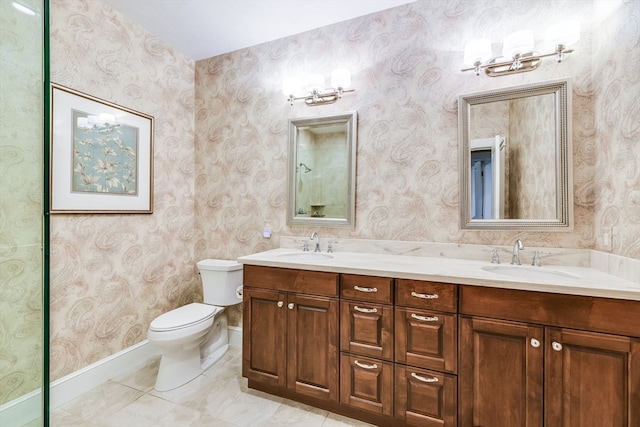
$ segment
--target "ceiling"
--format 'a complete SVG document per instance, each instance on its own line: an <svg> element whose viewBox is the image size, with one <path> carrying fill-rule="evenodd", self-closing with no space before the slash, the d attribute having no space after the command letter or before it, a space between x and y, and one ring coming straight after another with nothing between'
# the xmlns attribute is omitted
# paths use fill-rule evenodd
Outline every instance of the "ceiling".
<svg viewBox="0 0 640 427"><path fill-rule="evenodd" d="M416 0L102 0L104 2L193 60L198 60L211 57L274 40L412 2Z"/></svg>

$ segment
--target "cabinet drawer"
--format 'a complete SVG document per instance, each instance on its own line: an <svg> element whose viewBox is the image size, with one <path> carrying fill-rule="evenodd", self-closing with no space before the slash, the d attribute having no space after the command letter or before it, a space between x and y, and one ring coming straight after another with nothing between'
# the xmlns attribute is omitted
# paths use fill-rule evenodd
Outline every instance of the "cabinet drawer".
<svg viewBox="0 0 640 427"><path fill-rule="evenodd" d="M423 281L404 279L396 279L396 305L403 306L452 312L457 312L457 285L442 283Z"/></svg>
<svg viewBox="0 0 640 427"><path fill-rule="evenodd" d="M248 286L310 294L328 296L338 296L339 273L335 273L300 270L281 268L245 265L243 271L244 286Z"/></svg>
<svg viewBox="0 0 640 427"><path fill-rule="evenodd" d="M392 303L393 296L392 291L393 278L374 277L355 275L343 274L341 278L341 298L355 299L363 301L370 301L384 303Z"/></svg>
<svg viewBox="0 0 640 427"><path fill-rule="evenodd" d="M407 425L432 427L452 427L457 425L457 385L456 376L395 364L395 417L405 421Z"/></svg>
<svg viewBox="0 0 640 427"><path fill-rule="evenodd" d="M420 367L457 373L457 315L408 308L396 307L395 318L395 360L398 362Z"/></svg>
<svg viewBox="0 0 640 427"><path fill-rule="evenodd" d="M383 361L376 359L353 356L341 354L340 403L375 414L391 416L393 411L393 363Z"/></svg>
<svg viewBox="0 0 640 427"><path fill-rule="evenodd" d="M394 355L393 338L393 307L379 304L341 301L341 350L360 355L392 360Z"/></svg>

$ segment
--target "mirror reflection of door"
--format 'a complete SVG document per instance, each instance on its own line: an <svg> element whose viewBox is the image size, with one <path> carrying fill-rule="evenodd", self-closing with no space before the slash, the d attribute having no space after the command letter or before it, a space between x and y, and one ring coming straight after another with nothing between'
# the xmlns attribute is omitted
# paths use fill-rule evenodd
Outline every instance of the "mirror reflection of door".
<svg viewBox="0 0 640 427"><path fill-rule="evenodd" d="M496 134L496 137L475 139L471 141L471 219L499 219L504 218L506 200L505 193L505 156L506 138Z"/></svg>

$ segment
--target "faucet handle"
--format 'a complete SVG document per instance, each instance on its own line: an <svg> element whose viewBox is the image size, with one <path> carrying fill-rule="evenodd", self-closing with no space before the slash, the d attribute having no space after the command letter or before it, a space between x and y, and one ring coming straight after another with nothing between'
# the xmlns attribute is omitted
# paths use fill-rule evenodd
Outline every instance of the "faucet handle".
<svg viewBox="0 0 640 427"><path fill-rule="evenodd" d="M541 266L540 257L540 255L548 255L552 253L548 252L544 252L539 250L534 250L533 253L534 254L533 257L531 265L534 266Z"/></svg>
<svg viewBox="0 0 640 427"><path fill-rule="evenodd" d="M338 241L329 240L328 242L327 253L332 253L333 251L333 244L338 244Z"/></svg>
<svg viewBox="0 0 640 427"><path fill-rule="evenodd" d="M295 241L298 243L303 243L303 251L309 251L309 240L305 239L296 239Z"/></svg>
<svg viewBox="0 0 640 427"><path fill-rule="evenodd" d="M490 251L492 251L492 255L491 262L493 264L500 264L499 253L499 248L494 248Z"/></svg>

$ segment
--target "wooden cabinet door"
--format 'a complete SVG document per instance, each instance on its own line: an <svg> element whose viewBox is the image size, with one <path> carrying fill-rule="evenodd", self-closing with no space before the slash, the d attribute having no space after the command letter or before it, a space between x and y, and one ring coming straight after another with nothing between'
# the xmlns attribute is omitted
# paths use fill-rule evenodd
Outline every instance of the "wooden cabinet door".
<svg viewBox="0 0 640 427"><path fill-rule="evenodd" d="M395 417L402 420L408 425L424 427L455 427L457 423L457 394L456 377L453 375L396 364L395 369Z"/></svg>
<svg viewBox="0 0 640 427"><path fill-rule="evenodd" d="M337 299L296 294L289 294L287 303L288 321L288 327L287 331L288 339L286 358L287 362L287 387L291 390L304 395L338 402L339 387L338 350L339 346L338 303ZM285 353L273 355L285 360Z"/></svg>
<svg viewBox="0 0 640 427"><path fill-rule="evenodd" d="M393 307L365 302L355 302L341 301L341 350L361 355L392 360L394 355L393 330Z"/></svg>
<svg viewBox="0 0 640 427"><path fill-rule="evenodd" d="M547 328L545 350L546 355L545 388L545 426L569 427L602 426L615 427L640 426L640 341L626 337L564 329Z"/></svg>
<svg viewBox="0 0 640 427"><path fill-rule="evenodd" d="M538 427L543 425L543 377L544 339L543 328L522 323L470 317L461 317L459 352L460 356L459 375L459 422L463 426L518 427Z"/></svg>
<svg viewBox="0 0 640 427"><path fill-rule="evenodd" d="M391 416L393 412L393 363L365 357L341 354L341 368L340 399L341 403L376 414Z"/></svg>
<svg viewBox="0 0 640 427"><path fill-rule="evenodd" d="M286 294L278 291L248 288L244 287L243 327L242 370L244 376L253 381L257 381L275 387L286 387L286 360L284 356L286 352L286 328L287 310L285 305L287 298Z"/></svg>
<svg viewBox="0 0 640 427"><path fill-rule="evenodd" d="M457 369L457 315L407 308L397 307L395 317L395 361L429 369L442 370L455 373Z"/></svg>

